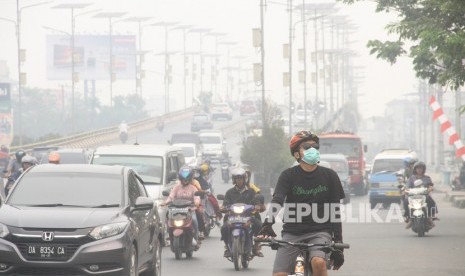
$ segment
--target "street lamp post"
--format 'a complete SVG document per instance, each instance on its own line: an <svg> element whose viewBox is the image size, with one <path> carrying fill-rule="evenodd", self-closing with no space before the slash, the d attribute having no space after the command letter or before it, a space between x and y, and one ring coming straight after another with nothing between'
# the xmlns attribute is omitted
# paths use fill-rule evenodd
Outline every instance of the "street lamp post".
<svg viewBox="0 0 465 276"><path fill-rule="evenodd" d="M72 100L71 116L72 122L72 134L75 130L75 101L74 103L75 97L75 81L78 79L75 75L75 54L76 56L75 49L75 17L79 15L74 15L74 10L84 8L92 4L84 3L72 3L68 4L64 4L53 7L59 9L70 9L71 13L71 40L70 45L71 51L71 66Z"/></svg>
<svg viewBox="0 0 465 276"><path fill-rule="evenodd" d="M203 36L211 31L211 29L203 28L195 28L190 31L191 32L198 32L199 34L199 39L200 45L199 43L200 61L200 68L199 72L200 78L200 93L204 92L203 91L203 72L204 74L202 50L203 44Z"/></svg>
<svg viewBox="0 0 465 276"><path fill-rule="evenodd" d="M115 79L113 71L113 65L114 61L113 52L112 25L113 24L112 19L115 18L119 18L126 14L125 12L104 12L96 15L93 17L100 18L107 18L109 23L109 47L110 51L109 60L109 67L110 89L110 107L113 107L113 83Z"/></svg>
<svg viewBox="0 0 465 276"><path fill-rule="evenodd" d="M181 25L174 28L172 29L174 30L178 29L182 30L183 38L183 67L184 65L183 72L183 78L184 96L184 109L187 109L187 61L186 46L187 32L190 30L188 29L194 27L191 25Z"/></svg>
<svg viewBox="0 0 465 276"><path fill-rule="evenodd" d="M194 56L199 55L200 55L200 52L186 52L186 55L191 55L192 66L191 79L191 104L193 107L194 103L194 86L196 77L195 73L195 69Z"/></svg>
<svg viewBox="0 0 465 276"><path fill-rule="evenodd" d="M214 36L215 38L215 54L216 56L214 65L215 63L214 69L212 68L213 71L212 76L214 76L213 85L213 94L217 96L218 98L217 83L218 73L219 59L218 48L219 42L218 38L221 36L225 36L227 35L226 33L218 32L212 32L207 34L207 35Z"/></svg>
<svg viewBox="0 0 465 276"><path fill-rule="evenodd" d="M124 20L125 21L132 22L136 22L138 25L139 41L137 54L138 58L136 74L136 94L138 90L139 92L140 97L142 97L142 90L143 92L142 85L143 74L142 65L145 53L147 52L142 50L142 32L143 28L142 23L150 20L154 17L132 17Z"/></svg>
<svg viewBox="0 0 465 276"><path fill-rule="evenodd" d="M155 26L162 26L164 27L165 39L165 47L164 51L165 61L164 79L165 93L165 108L164 112L167 113L169 112L169 87L171 76L170 78L171 66L169 60L170 53L168 53L168 26L172 26L177 24L177 22L158 22L150 25Z"/></svg>
<svg viewBox="0 0 465 276"><path fill-rule="evenodd" d="M229 93L230 83L229 84L230 78L230 47L237 44L236 42L230 41L226 41L224 42L220 42L221 45L226 45L227 47L227 67L226 65L227 70L227 74L226 91L226 98L231 101Z"/></svg>
<svg viewBox="0 0 465 276"><path fill-rule="evenodd" d="M21 65L22 59L21 50L22 52L21 45L21 14L24 9L36 6L47 4L53 2L51 1L41 2L25 6L20 8L20 0L16 0L16 10L17 18L16 23L17 45L17 55L18 63L17 61L18 73L18 114L19 118L18 122L19 136L19 145L22 146L22 108L22 78Z"/></svg>

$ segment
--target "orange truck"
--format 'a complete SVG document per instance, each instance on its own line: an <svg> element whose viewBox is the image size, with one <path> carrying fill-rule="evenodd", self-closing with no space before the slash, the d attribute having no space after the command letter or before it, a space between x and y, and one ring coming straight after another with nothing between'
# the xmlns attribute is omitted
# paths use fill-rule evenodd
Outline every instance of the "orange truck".
<svg viewBox="0 0 465 276"><path fill-rule="evenodd" d="M363 195L367 193L368 189L364 176L365 172L365 163L364 154L367 150L367 146L362 144L361 138L354 133L341 131L336 131L334 132L327 132L319 135L320 141L320 147L319 151L323 154L334 153L334 154L339 153L345 155L349 164L350 183L351 192L352 192L358 195Z"/></svg>

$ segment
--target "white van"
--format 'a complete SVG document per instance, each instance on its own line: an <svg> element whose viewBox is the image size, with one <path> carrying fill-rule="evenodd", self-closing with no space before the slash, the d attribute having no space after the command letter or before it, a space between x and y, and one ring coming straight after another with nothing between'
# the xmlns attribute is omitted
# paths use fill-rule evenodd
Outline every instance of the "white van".
<svg viewBox="0 0 465 276"><path fill-rule="evenodd" d="M210 160L216 160L220 161L228 157L229 155L226 149L226 140L224 139L221 131L209 130L203 130L205 131L200 131L199 136L201 142L203 147L202 158L210 158Z"/></svg>

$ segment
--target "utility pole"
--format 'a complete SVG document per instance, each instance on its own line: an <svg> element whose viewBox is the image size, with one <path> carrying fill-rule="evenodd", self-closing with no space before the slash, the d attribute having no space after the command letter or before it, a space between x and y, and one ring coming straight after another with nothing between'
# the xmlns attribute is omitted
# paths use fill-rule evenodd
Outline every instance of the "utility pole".
<svg viewBox="0 0 465 276"><path fill-rule="evenodd" d="M303 78L304 92L304 128L307 129L307 108L307 99L306 82L307 74L306 53L306 29L305 8L305 0L302 0L302 6L301 15L302 21L303 27L302 25L303 39L303 52L304 74Z"/></svg>
<svg viewBox="0 0 465 276"><path fill-rule="evenodd" d="M292 15L293 11L292 10L293 6L292 5L292 0L289 0L289 9L288 7L289 15L289 66L289 135L293 135L292 128L292 102L293 104L292 95L292 40L293 40L292 36L293 32L292 27L293 26Z"/></svg>
<svg viewBox="0 0 465 276"><path fill-rule="evenodd" d="M268 126L267 124L265 111L266 107L265 98L265 57L264 36L264 32L265 28L264 23L264 0L260 0L260 9L261 31L261 76L262 84L261 82L262 90L262 121L264 130Z"/></svg>

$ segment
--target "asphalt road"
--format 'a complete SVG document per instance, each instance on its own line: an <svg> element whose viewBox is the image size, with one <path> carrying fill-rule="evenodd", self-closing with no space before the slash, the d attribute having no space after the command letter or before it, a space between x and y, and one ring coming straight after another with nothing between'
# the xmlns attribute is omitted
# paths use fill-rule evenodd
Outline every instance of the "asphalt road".
<svg viewBox="0 0 465 276"><path fill-rule="evenodd" d="M350 244L351 248L345 251L346 262L340 271L333 271L328 274L341 276L354 275L360 276L389 275L410 276L414 275L431 276L465 276L465 210L452 207L450 203L444 200L444 194L436 193L432 195L438 203L440 221L436 222L436 227L429 232L422 238L417 237L415 233L404 228L404 223L396 219L396 209L388 210L380 210L376 213L379 217L379 223L376 216L369 213L367 196L352 196L351 207L353 212L343 225L344 241ZM163 275L239 275L271 275L271 271L275 253L268 248L263 248L264 258L256 258L251 261L249 269L241 272L236 272L232 263L222 257L224 249L220 237L219 229L215 228L211 231L211 236L204 241L199 251L195 252L192 259L175 260L174 255L166 246L163 252L162 269ZM163 132L154 131L137 136L137 140L141 143L166 143L172 132L189 132L189 120L175 123L167 124ZM233 137L228 137L228 148L233 162L237 161L239 157L241 138L239 134ZM231 183L224 184L221 180L219 166L215 174L213 183L216 194L223 193L231 187ZM215 122L215 127L223 127L231 122ZM279 233L281 224L274 224L275 232ZM136 139L130 133L129 142L134 143ZM390 215L390 221L386 222Z"/></svg>

